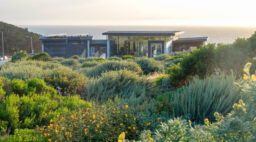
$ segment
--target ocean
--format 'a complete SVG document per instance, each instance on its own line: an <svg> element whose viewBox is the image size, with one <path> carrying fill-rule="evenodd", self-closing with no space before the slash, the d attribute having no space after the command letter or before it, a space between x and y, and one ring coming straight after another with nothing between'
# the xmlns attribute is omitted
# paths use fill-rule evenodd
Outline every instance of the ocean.
<svg viewBox="0 0 256 142"><path fill-rule="evenodd" d="M173 31L171 30L180 31L184 31L184 34L180 36L183 37L208 36L208 43L230 43L234 42L237 38L247 38L251 36L256 30L256 27L229 27L197 26L42 26L38 26L32 25L34 26L20 26L24 28L28 28L29 31L37 33L43 35L48 35L52 34L65 33L70 35L73 34L87 34L85 33L92 35L94 39L106 39L106 37L102 35L103 32L117 30L134 30L132 31L141 30L147 30L152 31L156 30L163 31Z"/></svg>

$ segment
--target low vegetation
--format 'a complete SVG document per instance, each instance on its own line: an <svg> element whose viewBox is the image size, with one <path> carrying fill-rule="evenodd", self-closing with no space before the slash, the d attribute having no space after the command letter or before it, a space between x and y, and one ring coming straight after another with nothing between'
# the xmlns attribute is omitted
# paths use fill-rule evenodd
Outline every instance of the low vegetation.
<svg viewBox="0 0 256 142"><path fill-rule="evenodd" d="M124 140L142 142L199 141L255 141L256 125L256 84L255 63L256 33L247 39L238 39L232 44L222 45L209 44L191 52L181 52L158 56L150 59L145 57L135 57L128 55L106 59L96 57L84 58L76 56L67 59L59 57L51 58L44 53L32 56L22 52L17 53L11 61L1 66L0 75L0 141L14 142L23 141L36 141L43 142L66 141L120 141Z"/></svg>

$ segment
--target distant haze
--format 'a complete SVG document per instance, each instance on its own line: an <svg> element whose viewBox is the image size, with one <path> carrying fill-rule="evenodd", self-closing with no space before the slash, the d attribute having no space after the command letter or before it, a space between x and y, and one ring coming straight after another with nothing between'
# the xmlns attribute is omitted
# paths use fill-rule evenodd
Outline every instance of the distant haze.
<svg viewBox="0 0 256 142"><path fill-rule="evenodd" d="M191 25L199 25L230 26L256 26L256 20L255 16L256 10L255 6L256 4L255 0L0 0L0 21L2 21L17 25Z"/></svg>

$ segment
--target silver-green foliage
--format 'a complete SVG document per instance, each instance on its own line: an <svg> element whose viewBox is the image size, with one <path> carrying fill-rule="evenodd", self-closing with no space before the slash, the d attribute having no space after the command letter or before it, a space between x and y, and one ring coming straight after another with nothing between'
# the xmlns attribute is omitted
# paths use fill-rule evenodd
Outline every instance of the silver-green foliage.
<svg viewBox="0 0 256 142"><path fill-rule="evenodd" d="M96 77L101 76L102 73L112 71L120 70L124 69L132 71L135 73L142 74L142 71L139 65L135 63L126 61L107 61L109 62L105 62L93 68L86 73L87 76L92 77Z"/></svg>
<svg viewBox="0 0 256 142"><path fill-rule="evenodd" d="M132 97L139 98L143 96L148 98L153 96L155 93L155 87L154 83L144 78L139 76L135 73L131 71L125 70L122 70L118 71L113 71L105 73L103 73L101 77L96 78L92 79L88 82L87 90L87 94L89 98L99 100L97 101L106 100L110 98L112 99L118 96L118 97L123 98L128 98Z"/></svg>
<svg viewBox="0 0 256 142"><path fill-rule="evenodd" d="M148 74L156 72L163 72L164 68L164 63L159 61L157 61L153 59L145 57L141 57L143 58L138 58L136 59L136 63L139 64L142 69L144 73L144 74Z"/></svg>
<svg viewBox="0 0 256 142"><path fill-rule="evenodd" d="M196 77L193 80L189 85L184 87L179 91L173 94L170 102L176 116L182 116L186 118L194 121L201 122L206 118L210 120L214 120L214 112L218 112L224 115L232 110L232 105L238 101L240 97L240 89L234 83L234 77L230 76L226 76L223 74L218 74L207 77L203 81Z"/></svg>
<svg viewBox="0 0 256 142"><path fill-rule="evenodd" d="M43 78L48 75L52 73L56 69L63 68L65 68L60 65L61 64L42 62L44 61L19 61L21 62L12 63L10 62L3 65L0 72L0 75L6 77L10 79L22 79L24 80L32 78Z"/></svg>

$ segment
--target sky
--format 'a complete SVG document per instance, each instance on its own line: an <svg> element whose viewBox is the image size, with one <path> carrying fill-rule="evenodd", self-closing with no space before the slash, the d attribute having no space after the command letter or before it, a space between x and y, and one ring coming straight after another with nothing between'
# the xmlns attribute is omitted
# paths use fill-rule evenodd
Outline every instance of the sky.
<svg viewBox="0 0 256 142"><path fill-rule="evenodd" d="M0 21L1 21L17 25L187 25L224 26L256 26L256 1L254 0L0 0Z"/></svg>

